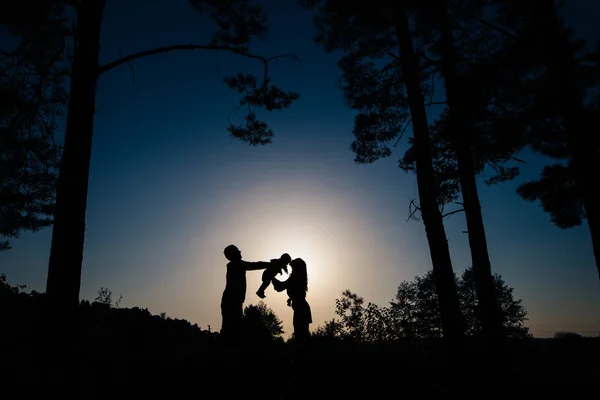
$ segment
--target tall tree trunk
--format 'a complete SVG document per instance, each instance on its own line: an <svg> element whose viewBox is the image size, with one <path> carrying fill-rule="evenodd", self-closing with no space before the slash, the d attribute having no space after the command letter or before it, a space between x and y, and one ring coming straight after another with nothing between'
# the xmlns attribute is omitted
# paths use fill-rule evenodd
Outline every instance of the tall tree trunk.
<svg viewBox="0 0 600 400"><path fill-rule="evenodd" d="M567 144L575 173L576 183L581 193L591 237L598 275L600 280L600 198L597 188L598 177L600 173L600 161L598 157L598 139L594 137L594 133L589 131L584 115L583 92L579 86L574 71L575 62L572 47L567 34L563 26L554 0L536 0L537 9L534 15L534 28L544 32L543 40L553 44L544 46L550 73L556 77L555 82L559 94L561 111L567 136Z"/></svg>
<svg viewBox="0 0 600 400"><path fill-rule="evenodd" d="M476 182L476 178L471 147L473 131L468 106L468 99L464 98L468 91L461 89L461 84L456 67L458 58L451 25L447 9L447 1L438 0L432 14L440 30L443 53L441 71L445 84L447 101L449 110L449 119L452 138L452 146L456 156L463 203L465 212L476 292L481 312L481 319L484 342L487 350L495 353L499 350L503 342L503 326L495 293L484 225Z"/></svg>
<svg viewBox="0 0 600 400"><path fill-rule="evenodd" d="M437 197L439 190L435 183L429 129L424 100L420 84L419 67L418 60L413 48L412 35L408 24L405 0L397 0L394 6L394 17L399 48L412 120L415 150L417 154L416 161L416 171L421 212L428 240L436 288L440 304L443 334L451 355L457 355L462 349L464 338L464 321L460 308L452 264L441 212L437 202Z"/></svg>
<svg viewBox="0 0 600 400"><path fill-rule="evenodd" d="M85 0L77 3L77 24L71 76L71 84L63 152L59 172L51 249L46 290L50 307L46 315L46 338L44 359L48 378L47 386L50 393L55 391L59 397L75 398L79 393L78 326L79 297L85 228L85 218L95 105L95 94L99 71L99 44L102 16L106 0Z"/></svg>
<svg viewBox="0 0 600 400"><path fill-rule="evenodd" d="M46 290L48 297L52 304L65 311L76 309L79 302L79 296L85 232L85 218L93 132L96 86L99 74L99 58L101 22L106 0L85 0L77 4L77 24L71 78L70 93L63 152L59 172L56 196L56 205Z"/></svg>

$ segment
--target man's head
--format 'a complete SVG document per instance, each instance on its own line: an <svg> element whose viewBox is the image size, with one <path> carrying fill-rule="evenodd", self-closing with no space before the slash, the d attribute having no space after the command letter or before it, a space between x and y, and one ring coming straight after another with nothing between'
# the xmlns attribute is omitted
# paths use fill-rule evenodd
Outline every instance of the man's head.
<svg viewBox="0 0 600 400"><path fill-rule="evenodd" d="M226 258L230 261L237 261L242 259L241 252L235 245L228 245L224 250L224 254Z"/></svg>

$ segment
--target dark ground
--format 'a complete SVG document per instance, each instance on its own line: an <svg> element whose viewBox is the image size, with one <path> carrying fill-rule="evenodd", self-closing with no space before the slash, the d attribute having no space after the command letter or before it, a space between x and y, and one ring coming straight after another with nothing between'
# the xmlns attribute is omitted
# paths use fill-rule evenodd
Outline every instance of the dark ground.
<svg viewBox="0 0 600 400"><path fill-rule="evenodd" d="M572 334L556 339L523 339L507 341L503 362L482 356L474 343L469 343L449 367L438 340L367 345L329 338L313 338L310 350L304 354L303 360L296 357L292 343L275 342L260 335L237 351L221 346L217 334L202 330L187 321L153 316L145 308L119 309L95 303L82 302L73 330L60 329L60 314L45 307L43 295L18 293L6 285L0 286L0 399L36 398L83 399L201 398L278 399L368 399L456 397L465 398L555 398L564 396L574 399L596 396L600 383L600 337L586 338ZM56 335L58 331L71 333L68 340Z"/></svg>
<svg viewBox="0 0 600 400"><path fill-rule="evenodd" d="M186 397L205 398L285 399L306 398L341 399L364 399L448 396L495 398L531 396L582 398L597 392L600 381L599 345L600 339L591 339L575 344L566 344L550 340L533 340L520 346L515 356L509 357L511 366L503 367L479 367L474 356L465 355L465 366L457 368L446 368L432 356L420 360L397 349L341 349L336 345L324 345L306 356L306 360L300 364L295 358L289 345L273 349L248 349L234 351L223 349L216 342L213 346L189 347L175 345L170 349L150 345L145 352L133 351L118 352L106 350L77 354L77 371L70 374L68 381L79 394L78 398L135 398L165 396L172 398ZM10 395L4 398L37 398L46 394L59 380L45 364L21 346L10 346L2 352L2 392Z"/></svg>

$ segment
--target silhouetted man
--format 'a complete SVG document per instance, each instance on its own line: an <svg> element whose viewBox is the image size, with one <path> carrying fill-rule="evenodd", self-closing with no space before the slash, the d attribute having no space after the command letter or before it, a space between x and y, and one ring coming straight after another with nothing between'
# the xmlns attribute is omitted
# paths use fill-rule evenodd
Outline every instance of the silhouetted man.
<svg viewBox="0 0 600 400"><path fill-rule="evenodd" d="M243 304L245 300L246 290L247 286L246 281L246 271L264 269L270 266L269 262L262 261L254 262L250 262L242 260L241 251L234 245L229 245L224 250L225 257L230 261L227 265L226 282L226 286L222 296L221 309L222 318L221 337L227 342L237 342L240 337L243 312Z"/></svg>

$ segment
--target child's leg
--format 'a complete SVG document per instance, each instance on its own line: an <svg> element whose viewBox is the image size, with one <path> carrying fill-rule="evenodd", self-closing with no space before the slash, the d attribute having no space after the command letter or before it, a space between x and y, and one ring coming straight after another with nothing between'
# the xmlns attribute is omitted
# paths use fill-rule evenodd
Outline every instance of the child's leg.
<svg viewBox="0 0 600 400"><path fill-rule="evenodd" d="M271 280L270 275L267 271L264 271L262 277L262 283L261 285L256 293L260 298L264 298L266 297L264 293L264 292L269 285Z"/></svg>
<svg viewBox="0 0 600 400"><path fill-rule="evenodd" d="M268 286L273 276L272 272L270 270L266 269L265 269L262 274L262 284L265 285L265 289Z"/></svg>

